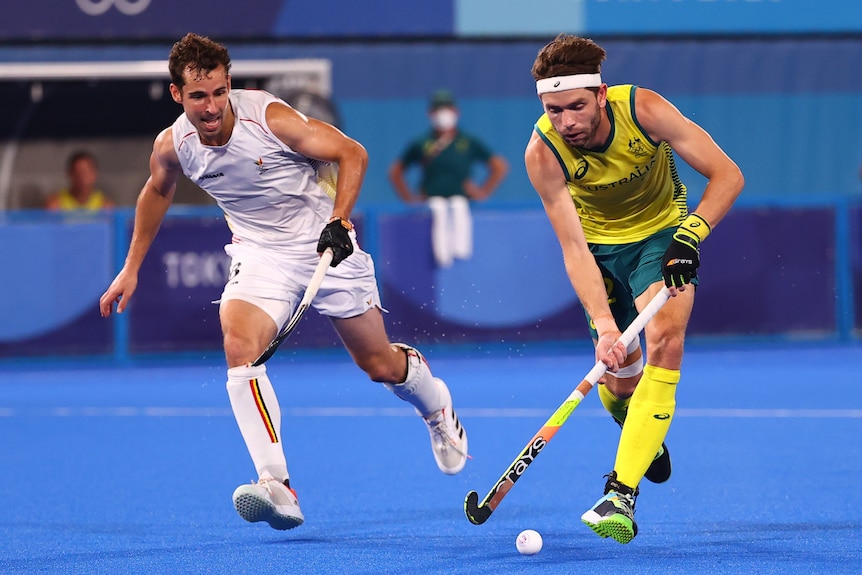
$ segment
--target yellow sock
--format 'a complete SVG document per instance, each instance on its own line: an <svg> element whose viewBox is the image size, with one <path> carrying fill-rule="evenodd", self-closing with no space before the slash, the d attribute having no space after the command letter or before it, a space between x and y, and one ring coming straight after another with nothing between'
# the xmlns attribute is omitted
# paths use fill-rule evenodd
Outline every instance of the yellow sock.
<svg viewBox="0 0 862 575"><path fill-rule="evenodd" d="M621 399L607 389L607 385L598 385L598 393L601 403L605 408L618 422L622 423L625 421L630 399L630 398Z"/></svg>
<svg viewBox="0 0 862 575"><path fill-rule="evenodd" d="M617 480L627 486L636 488L661 446L667 433L674 413L676 385L680 378L680 370L672 370L646 365L641 379L633 394L620 440L614 468L617 473Z"/></svg>

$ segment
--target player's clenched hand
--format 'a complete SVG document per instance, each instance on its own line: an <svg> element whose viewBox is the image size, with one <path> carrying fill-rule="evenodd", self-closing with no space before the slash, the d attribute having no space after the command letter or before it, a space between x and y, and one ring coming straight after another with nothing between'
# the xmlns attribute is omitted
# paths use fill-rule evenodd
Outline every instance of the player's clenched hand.
<svg viewBox="0 0 862 575"><path fill-rule="evenodd" d="M685 285L690 283L697 275L697 270L700 264L698 247L700 242L704 240L710 231L710 226L703 218L696 214L690 214L676 231L662 259L662 273L665 285L669 288L676 288L685 289Z"/></svg>
<svg viewBox="0 0 862 575"><path fill-rule="evenodd" d="M328 247L332 248L333 256L330 266L334 267L354 252L353 243L348 232L354 228L351 223L341 218L335 218L326 225L321 234L317 247L317 252L321 253Z"/></svg>
<svg viewBox="0 0 862 575"><path fill-rule="evenodd" d="M610 372L616 372L622 364L626 358L627 354L626 346L619 340L620 334L617 330L616 332L606 332L600 336L596 346L596 359L605 364Z"/></svg>
<svg viewBox="0 0 862 575"><path fill-rule="evenodd" d="M138 281L137 275L121 271L113 281L105 293L101 296L99 304L101 317L107 317L111 314L114 302L117 304L117 312L122 313L128 305L129 301L136 289Z"/></svg>
<svg viewBox="0 0 862 575"><path fill-rule="evenodd" d="M697 276L696 272L700 263L697 247L677 238L676 233L662 259L662 273L665 284L668 288L682 288Z"/></svg>

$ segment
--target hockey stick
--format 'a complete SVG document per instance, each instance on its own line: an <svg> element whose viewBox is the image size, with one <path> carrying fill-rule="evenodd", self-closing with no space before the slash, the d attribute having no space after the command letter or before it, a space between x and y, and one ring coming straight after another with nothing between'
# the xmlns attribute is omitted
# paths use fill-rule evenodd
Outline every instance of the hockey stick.
<svg viewBox="0 0 862 575"><path fill-rule="evenodd" d="M330 266L333 256L332 248L327 247L320 257L320 259L302 298L296 310L287 323L270 343L263 352L252 364L254 366L260 366L269 359L283 342L296 328L304 314L310 306L312 301L316 295L327 271Z"/></svg>
<svg viewBox="0 0 862 575"><path fill-rule="evenodd" d="M480 504L477 491L470 491L466 497L464 507L468 520L475 525L483 524L490 516L510 490L552 438L607 369L603 362L597 361L585 378L557 409L528 443L511 465L507 469ZM670 296L668 289L664 287L649 303L621 335L618 341L627 346L637 338L646 325L666 302Z"/></svg>

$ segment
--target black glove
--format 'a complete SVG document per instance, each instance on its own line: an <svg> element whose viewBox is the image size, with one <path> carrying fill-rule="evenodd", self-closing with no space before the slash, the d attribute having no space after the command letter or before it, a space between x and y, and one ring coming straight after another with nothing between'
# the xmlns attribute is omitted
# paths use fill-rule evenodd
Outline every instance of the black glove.
<svg viewBox="0 0 862 575"><path fill-rule="evenodd" d="M666 287L680 287L691 282L692 278L696 277L696 271L699 266L699 254L696 244L692 245L685 240L678 239L676 233L662 259L662 273Z"/></svg>
<svg viewBox="0 0 862 575"><path fill-rule="evenodd" d="M696 214L691 214L683 222L674 234L673 238L662 259L662 274L666 287L680 287L691 282L693 278L697 277L697 270L700 264L698 245L711 231L709 224L703 218Z"/></svg>
<svg viewBox="0 0 862 575"><path fill-rule="evenodd" d="M317 252L321 253L328 247L332 248L333 256L331 263L331 267L335 267L346 258L352 254L354 250L353 243L348 232L354 228L350 222L341 218L335 218L327 224L321 233L317 247Z"/></svg>

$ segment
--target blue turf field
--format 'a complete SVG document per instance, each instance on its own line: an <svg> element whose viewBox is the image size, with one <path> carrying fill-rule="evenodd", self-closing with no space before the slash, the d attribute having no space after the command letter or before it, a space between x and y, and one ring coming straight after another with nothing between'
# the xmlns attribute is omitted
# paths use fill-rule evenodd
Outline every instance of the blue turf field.
<svg viewBox="0 0 862 575"><path fill-rule="evenodd" d="M0 367L0 573L101 574L327 574L584 573L641 574L849 574L862 572L862 495L856 484L862 473L862 389L854 367L862 364L862 346L815 346L740 350L693 347L687 354L676 417L667 440L675 463L674 477L662 487L644 483L636 512L641 532L629 546L598 538L578 518L601 495L602 477L612 466L618 430L591 393L486 523L472 526L462 513L463 497L472 488L484 494L593 363L587 352L467 357L450 352L428 353L434 372L448 381L469 437L473 459L458 477L443 476L435 466L424 426L408 406L365 377L341 354L298 359L291 353L276 357L269 366L284 412L283 438L307 524L287 533L243 522L232 509L232 490L255 474L229 410L221 358L210 361L114 368L51 364L44 368ZM529 527L544 535L545 549L534 557L519 556L514 545L516 534Z"/></svg>

